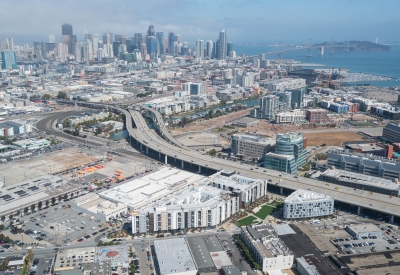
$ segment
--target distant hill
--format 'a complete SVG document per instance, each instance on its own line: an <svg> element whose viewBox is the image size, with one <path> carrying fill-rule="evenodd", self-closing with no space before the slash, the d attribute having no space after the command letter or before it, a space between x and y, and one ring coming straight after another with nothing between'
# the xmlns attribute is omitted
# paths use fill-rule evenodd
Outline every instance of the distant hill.
<svg viewBox="0 0 400 275"><path fill-rule="evenodd" d="M355 47L350 47L349 50L352 51L390 51L392 47L385 45L379 44L367 41L349 41L348 44L351 45L355 45ZM330 46L330 42L323 42L325 43L317 44L317 46L324 46L328 47ZM345 46L348 43L344 42L335 42L335 45ZM338 48L334 50L339 50L343 49L344 51L344 48Z"/></svg>

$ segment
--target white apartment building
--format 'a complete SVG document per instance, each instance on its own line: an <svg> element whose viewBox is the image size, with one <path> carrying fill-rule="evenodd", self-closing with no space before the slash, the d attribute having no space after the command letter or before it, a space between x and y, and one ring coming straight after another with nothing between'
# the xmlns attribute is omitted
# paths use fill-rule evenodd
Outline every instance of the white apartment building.
<svg viewBox="0 0 400 275"><path fill-rule="evenodd" d="M325 216L332 215L334 211L334 199L331 197L324 194L315 192L308 190L301 190L301 189L294 192L289 196L288 196L284 202L283 217L287 219L306 218Z"/></svg>
<svg viewBox="0 0 400 275"><path fill-rule="evenodd" d="M303 110L295 109L296 110L291 110L293 111L279 113L275 115L275 119L276 123L280 124L281 123L290 123L294 124L299 123L305 120L305 115Z"/></svg>
<svg viewBox="0 0 400 275"><path fill-rule="evenodd" d="M292 268L294 261L294 257L292 253L279 237L275 231L271 226L263 225L259 226L242 226L240 235L241 239L246 245L263 272L267 272Z"/></svg>

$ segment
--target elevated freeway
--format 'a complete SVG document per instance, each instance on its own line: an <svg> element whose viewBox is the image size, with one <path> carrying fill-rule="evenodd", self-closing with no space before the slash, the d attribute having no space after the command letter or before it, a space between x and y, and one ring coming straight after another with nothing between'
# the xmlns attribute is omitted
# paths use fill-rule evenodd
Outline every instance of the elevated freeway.
<svg viewBox="0 0 400 275"><path fill-rule="evenodd" d="M352 188L330 184L313 179L305 178L297 178L292 175L287 175L280 172L243 164L227 160L212 157L207 155L203 155L193 150L178 146L167 141L162 138L153 130L149 128L143 116L144 108L136 106L128 111L120 108L106 105L86 103L82 102L77 104L88 107L101 108L107 108L116 112L124 115L126 119L126 126L131 144L140 148L142 152L152 157L171 165L192 171L197 171L200 173L210 173L221 170L236 171L236 173L249 177L262 179L267 181L269 188L280 188L281 193L285 190L310 189L316 192L320 192L333 197L338 202L356 207L357 214L362 214L364 210L375 212L386 215L393 221L395 217L399 219L400 214L398 210L400 206L400 198L391 198L387 195L379 194L361 190L355 190Z"/></svg>

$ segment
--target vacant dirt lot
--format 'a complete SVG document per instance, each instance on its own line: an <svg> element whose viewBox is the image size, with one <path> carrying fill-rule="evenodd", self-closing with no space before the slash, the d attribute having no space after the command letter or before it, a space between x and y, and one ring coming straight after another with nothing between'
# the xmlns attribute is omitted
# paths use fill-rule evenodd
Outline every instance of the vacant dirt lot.
<svg viewBox="0 0 400 275"><path fill-rule="evenodd" d="M307 136L308 146L313 146L320 145L324 143L328 146L341 146L343 142L351 141L355 141L362 140L361 136L353 132L347 131L334 131L330 132L304 132L303 134L306 138Z"/></svg>

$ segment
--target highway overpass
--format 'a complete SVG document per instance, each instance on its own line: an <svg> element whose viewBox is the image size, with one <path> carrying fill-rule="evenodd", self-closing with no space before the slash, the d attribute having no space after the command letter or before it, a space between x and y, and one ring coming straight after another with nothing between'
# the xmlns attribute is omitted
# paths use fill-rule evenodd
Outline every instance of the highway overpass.
<svg viewBox="0 0 400 275"><path fill-rule="evenodd" d="M200 154L196 151L183 147L178 146L162 138L153 130L149 128L142 114L149 110L137 105L128 111L114 106L81 102L77 103L78 105L95 108L107 109L124 115L126 119L126 128L129 134L130 144L139 148L145 154L171 165L192 171L196 171L200 173L210 174L221 169L235 172L249 177L262 179L268 181L268 188L282 192L286 190L309 189L334 197L335 201L344 204L354 206L358 214L369 213L379 213L383 215L387 215L392 222L395 218L400 222L400 215L398 211L400 204L400 198L392 198L387 195L379 194L337 185L302 177L296 178L292 175L287 175L277 171L267 170L261 167L252 166L228 160L222 159ZM76 103L67 101L66 103L75 104ZM158 124L163 123L158 119Z"/></svg>

